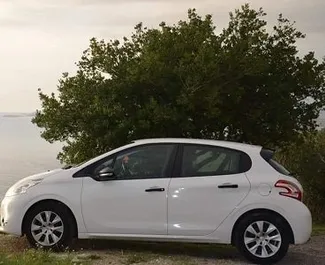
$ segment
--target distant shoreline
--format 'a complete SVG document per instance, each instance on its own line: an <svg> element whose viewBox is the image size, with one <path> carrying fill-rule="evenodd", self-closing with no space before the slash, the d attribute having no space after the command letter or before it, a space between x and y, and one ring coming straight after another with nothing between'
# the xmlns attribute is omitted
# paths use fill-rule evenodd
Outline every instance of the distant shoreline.
<svg viewBox="0 0 325 265"><path fill-rule="evenodd" d="M34 117L35 115L35 113L0 113L0 117L11 118L26 117Z"/></svg>
<svg viewBox="0 0 325 265"><path fill-rule="evenodd" d="M31 118L35 116L36 112L23 113L7 112L0 112L0 118L16 118L25 117L29 117ZM321 111L320 115L316 121L319 126L320 129L325 128L325 111Z"/></svg>

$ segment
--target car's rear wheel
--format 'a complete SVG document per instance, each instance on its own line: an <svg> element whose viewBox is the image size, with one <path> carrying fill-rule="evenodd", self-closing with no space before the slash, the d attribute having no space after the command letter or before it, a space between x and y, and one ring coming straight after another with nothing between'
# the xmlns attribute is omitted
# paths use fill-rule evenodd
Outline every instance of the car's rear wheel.
<svg viewBox="0 0 325 265"><path fill-rule="evenodd" d="M33 247L56 250L62 250L70 246L73 238L74 224L70 213L66 207L52 202L41 204L31 209L27 214L25 221L24 228L26 236L29 242Z"/></svg>
<svg viewBox="0 0 325 265"><path fill-rule="evenodd" d="M288 250L289 244L289 238L286 232L287 227L282 218L268 213L256 213L245 217L240 221L236 228L235 235L235 244L239 251L249 260L257 264L272 264L277 262L285 256Z"/></svg>

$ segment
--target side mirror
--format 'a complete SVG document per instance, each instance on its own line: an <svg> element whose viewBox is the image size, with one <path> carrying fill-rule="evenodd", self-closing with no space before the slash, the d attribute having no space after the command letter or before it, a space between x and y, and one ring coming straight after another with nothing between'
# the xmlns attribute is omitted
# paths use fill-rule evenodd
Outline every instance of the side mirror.
<svg viewBox="0 0 325 265"><path fill-rule="evenodd" d="M98 176L98 180L101 181L110 180L115 179L114 169L110 167L107 167L103 168L103 169L99 171Z"/></svg>

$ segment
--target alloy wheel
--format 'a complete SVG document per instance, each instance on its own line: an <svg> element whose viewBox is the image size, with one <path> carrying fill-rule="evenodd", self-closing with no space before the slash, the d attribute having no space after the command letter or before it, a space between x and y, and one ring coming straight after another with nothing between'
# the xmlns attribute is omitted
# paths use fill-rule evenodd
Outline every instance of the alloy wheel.
<svg viewBox="0 0 325 265"><path fill-rule="evenodd" d="M64 231L64 227L63 222L59 215L54 212L50 211L43 211L36 215L33 220L31 226L31 232L33 237L38 244L46 247L54 245L58 243L62 237Z"/></svg>
<svg viewBox="0 0 325 265"><path fill-rule="evenodd" d="M279 250L282 242L282 238L278 228L271 223L266 221L256 221L248 226L244 234L244 242L247 249L250 253L259 258L267 258L272 256L276 254Z"/></svg>

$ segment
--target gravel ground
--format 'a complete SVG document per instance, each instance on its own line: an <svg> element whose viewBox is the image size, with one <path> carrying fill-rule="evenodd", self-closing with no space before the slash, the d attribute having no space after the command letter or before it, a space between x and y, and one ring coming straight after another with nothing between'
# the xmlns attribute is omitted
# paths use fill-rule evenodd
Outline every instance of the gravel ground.
<svg viewBox="0 0 325 265"><path fill-rule="evenodd" d="M142 265L167 265L171 264L176 265L249 265L234 248L228 246L208 245L181 244L175 243L152 243L138 242L116 241L102 241L98 240L92 241L88 240L86 241L78 241L75 245L74 251L78 254L81 253L93 260L92 264L97 265L129 265L133 264ZM307 244L298 246L291 246L287 255L282 261L277 264L282 265L325 265L325 235L313 237ZM8 253L15 252L21 252L28 247L25 238L16 238L0 235L0 252L4 252Z"/></svg>
<svg viewBox="0 0 325 265"><path fill-rule="evenodd" d="M167 265L171 264L180 265L230 265L246 265L250 264L238 253L236 249L228 246L206 245L177 244L151 243L141 243L111 242L104 251L106 243L102 246L98 245L94 245L93 252L102 258L94 262L95 265L104 265L108 264L115 265L129 264L146 265ZM291 246L287 255L282 261L277 264L282 265L325 265L325 236L314 236L307 244L296 246Z"/></svg>

